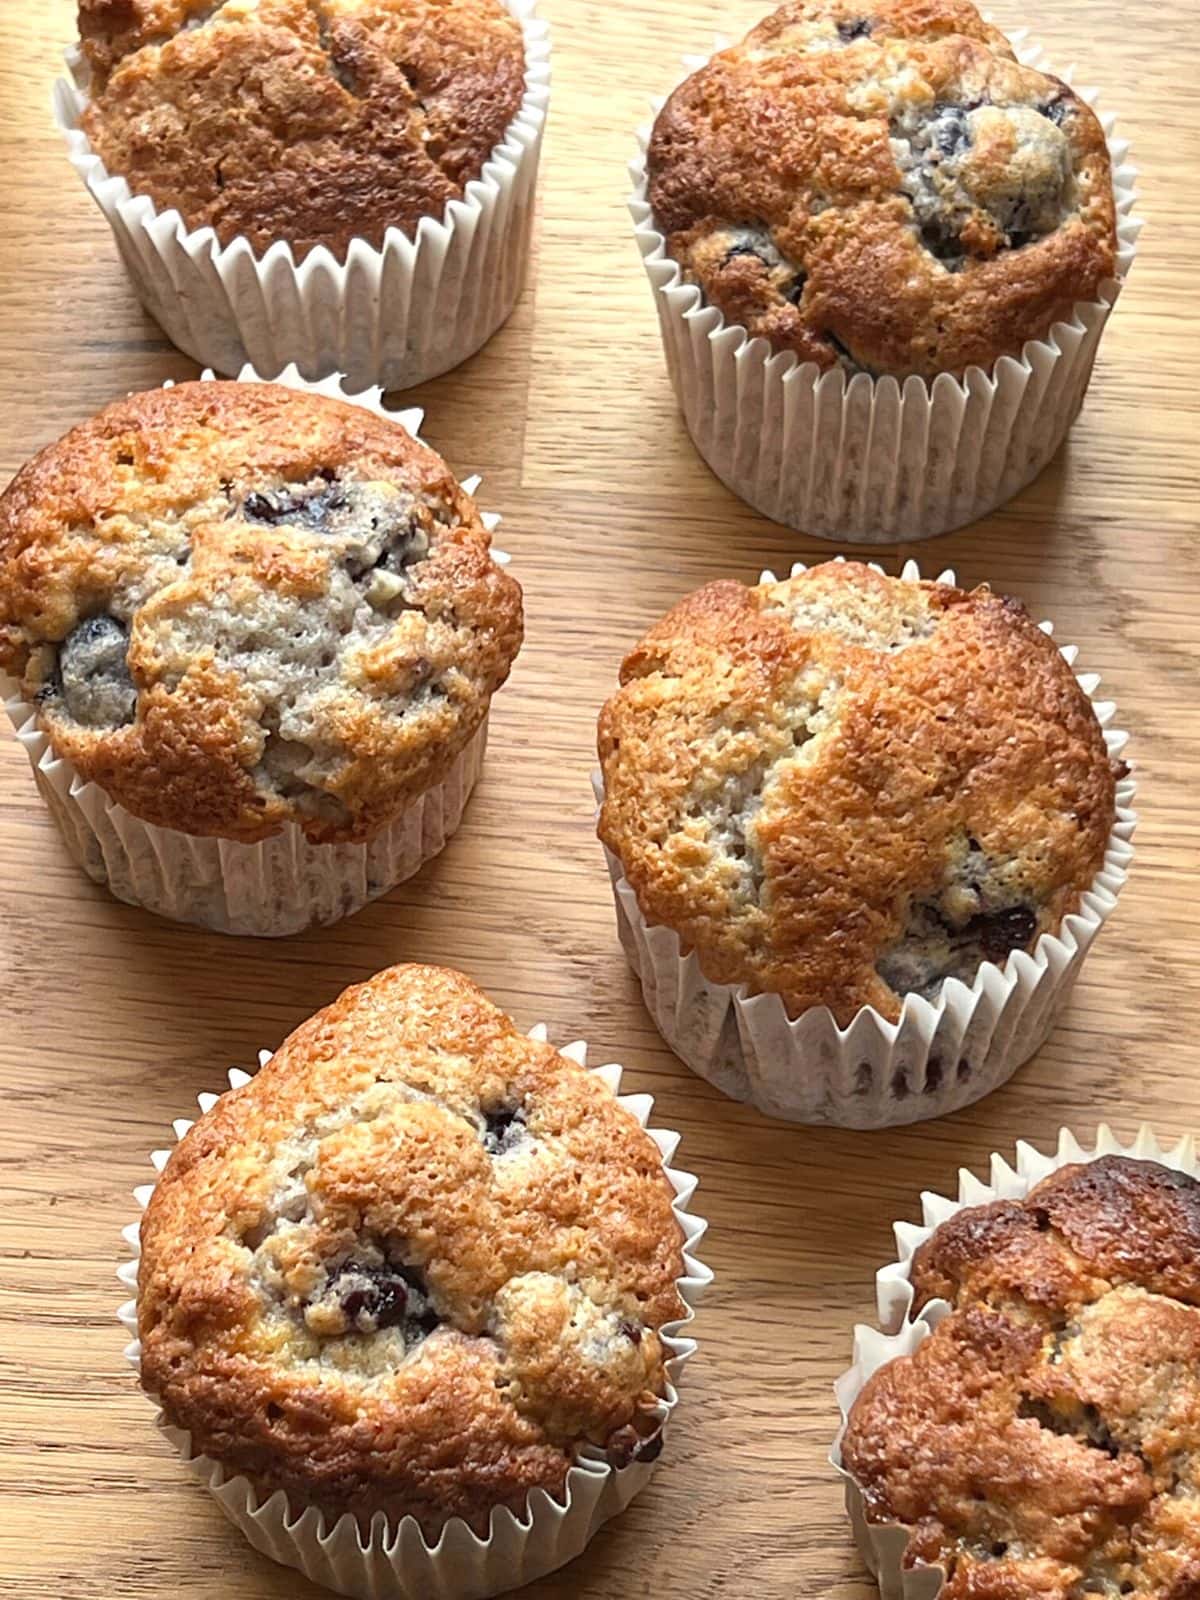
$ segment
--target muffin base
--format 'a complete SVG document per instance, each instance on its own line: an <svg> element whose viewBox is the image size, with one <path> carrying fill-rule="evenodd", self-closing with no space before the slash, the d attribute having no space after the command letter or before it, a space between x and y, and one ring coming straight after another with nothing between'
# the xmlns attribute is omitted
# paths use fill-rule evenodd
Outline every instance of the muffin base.
<svg viewBox="0 0 1200 1600"><path fill-rule="evenodd" d="M508 318L524 285L529 259L537 171L550 86L548 29L535 15L535 0L502 0L523 29L526 70L523 103L476 180L467 184L463 200L449 202L442 217L423 217L412 239L393 227L379 250L356 238L342 263L325 247L316 247L297 265L288 244L278 242L259 257L244 237L222 247L211 227L189 230L177 209L158 212L148 196L133 194L125 178L110 174L78 125L88 99L88 71L78 48L65 53L70 76L55 83L54 121L66 138L70 160L111 227L126 270L142 304L176 346L203 365L231 374L248 362L269 376L293 361L308 380L344 372L353 386L404 389L448 371L473 355Z"/></svg>
<svg viewBox="0 0 1200 1600"><path fill-rule="evenodd" d="M337 922L414 875L443 848L458 827L482 765L487 739L487 717L440 783L425 792L366 843L312 844L295 824L286 824L280 833L255 844L195 836L142 821L116 802L97 784L83 781L72 764L54 753L32 707L17 693L14 681L0 676L6 711L30 759L38 788L74 857L92 879L121 900L170 919L237 936L278 937Z"/></svg>
<svg viewBox="0 0 1200 1600"><path fill-rule="evenodd" d="M766 516L815 536L868 545L934 537L990 513L1030 483L1055 455L1082 405L1103 328L1132 265L1142 221L1134 216L1136 169L1127 163L1128 143L1113 134L1114 118L1101 115L1112 162L1118 238L1116 273L1093 303L1076 304L1071 322L1055 324L1044 339L1026 343L1020 358L1002 357L990 371L971 367L961 380L943 373L932 381L826 371L771 347L705 304L700 287L686 283L655 223L646 195L645 160L651 129L639 129L640 152L629 168L636 189L629 203L638 245L654 296L669 372L686 425L700 456L733 493ZM1044 53L1017 32L1011 38L1018 57L1027 66L1042 67ZM1092 105L1095 91L1077 89L1079 96ZM690 72L706 61L700 56L686 62Z"/></svg>
<svg viewBox="0 0 1200 1600"><path fill-rule="evenodd" d="M426 791L365 844L313 845L293 823L257 845L197 836L143 822L113 800L98 785L84 781L70 762L56 756L17 680L0 671L0 700L32 764L36 783L71 852L89 876L123 901L175 920L234 935L278 937L337 922L409 878L441 851L458 826L481 768L486 747L488 714L439 784ZM377 386L349 394L337 378L306 382L292 365L270 381L248 366L236 373L239 383L272 382L364 407L418 437L424 413L418 408L395 412L385 409ZM481 512L481 522L490 533L501 521L496 513ZM510 556L493 548L493 560L505 567ZM481 479L472 476L461 487L473 494ZM202 382L214 380L211 369L201 375Z"/></svg>
<svg viewBox="0 0 1200 1600"><path fill-rule="evenodd" d="M542 1490L533 1491L521 1517L502 1507L492 1512L487 1537L480 1537L462 1519L450 1518L431 1545L411 1516L392 1526L377 1512L365 1535L351 1514L329 1521L316 1508L292 1509L282 1491L262 1500L245 1477L230 1476L210 1457L193 1454L189 1434L166 1424L160 1413L157 1425L181 1456L192 1476L212 1493L227 1516L260 1552L334 1591L364 1600L479 1600L527 1584L574 1559L604 1522L621 1511L651 1478L658 1457L615 1468L592 1446L582 1447L568 1473L561 1501ZM713 1274L693 1254L708 1224L687 1209L698 1183L695 1177L670 1166L680 1135L646 1127L654 1104L651 1095L618 1095L623 1068L614 1064L593 1068L656 1143L675 1196L673 1213L682 1230L684 1274L676 1283L686 1308L684 1317L659 1331L667 1352L667 1393L658 1406L661 1433L678 1401L677 1381L698 1346L683 1332ZM124 1354L136 1369L140 1365L136 1299L124 1303L116 1314L133 1341ZM140 1224L135 1222L122 1231L134 1257L118 1270L119 1280L136 1293ZM563 1048L562 1054L585 1067L587 1044L580 1040ZM153 1182L133 1190L143 1211L155 1188ZM231 1089L248 1082L251 1075L234 1069L228 1074ZM168 1149L151 1154L156 1172L166 1165ZM199 1096L200 1112L209 1111L219 1096ZM177 1141L193 1124L181 1119L173 1124ZM546 1027L538 1024L529 1037L546 1040ZM261 1052L260 1067L270 1059L270 1052Z"/></svg>
<svg viewBox="0 0 1200 1600"><path fill-rule="evenodd" d="M1107 1125L1099 1126L1094 1144L1083 1148L1070 1130L1061 1129L1054 1154L1046 1157L1025 1141L1017 1144L1015 1166L995 1152L990 1159L990 1184L961 1169L958 1201L923 1192L923 1225L896 1222L894 1228L899 1257L877 1274L878 1317L883 1331L863 1325L855 1328L853 1365L834 1385L842 1422L829 1457L843 1482L847 1507L859 1551L879 1586L882 1600L936 1600L944 1587L945 1575L941 1566L903 1567L909 1532L903 1525L869 1522L860 1488L843 1464L841 1448L849 1413L867 1381L879 1368L899 1357L912 1354L951 1310L946 1301L932 1300L914 1320L911 1315L913 1298L910 1277L912 1257L937 1226L965 1207L983 1205L999 1199L1022 1200L1036 1184L1061 1167L1116 1154L1156 1161L1200 1179L1200 1166L1194 1141L1189 1135L1165 1151L1150 1128L1142 1124L1131 1144L1122 1144Z"/></svg>
<svg viewBox="0 0 1200 1600"><path fill-rule="evenodd" d="M769 1117L868 1130L932 1119L962 1109L1002 1085L1044 1043L1068 997L1092 941L1114 908L1132 858L1134 780L1127 778L1117 784L1117 814L1102 867L1075 913L1065 917L1058 934L1042 934L1033 953L1012 952L1004 966L983 962L971 986L948 979L936 1004L909 994L897 1023L865 1006L844 1029L824 1005L789 1019L780 996L707 980L694 951L686 951L674 929L648 924L618 859L605 847L621 944L642 988L645 1003L663 1039L685 1064L733 1099L747 1101ZM1110 756L1118 756L1129 736L1106 727L1104 737ZM1113 703L1092 701L1098 719L1104 727L1116 712ZM1099 681L1094 674L1078 674L1081 687L1091 699ZM909 561L900 575L907 580L920 579L917 563ZM598 804L604 797L599 773L592 778ZM1077 651L1068 645L1061 654L1073 666ZM954 583L953 571L944 571L938 581ZM800 562L791 569L793 577L806 569Z"/></svg>

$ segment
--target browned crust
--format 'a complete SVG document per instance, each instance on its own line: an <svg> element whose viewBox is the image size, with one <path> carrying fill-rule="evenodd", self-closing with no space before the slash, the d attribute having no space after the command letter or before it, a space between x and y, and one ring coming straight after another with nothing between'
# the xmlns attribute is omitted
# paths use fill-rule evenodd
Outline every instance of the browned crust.
<svg viewBox="0 0 1200 1600"><path fill-rule="evenodd" d="M142 1382L200 1450L259 1485L335 1513L415 1515L430 1529L454 1514L480 1525L494 1505L521 1506L531 1487L559 1491L577 1446L589 1440L627 1457L666 1383L660 1328L681 1316L682 1238L657 1146L596 1077L524 1035L467 978L443 968L395 967L348 991L297 1029L251 1083L222 1097L173 1151L142 1221L139 1302ZM274 1310L251 1280L251 1247L272 1203L272 1189L306 1125L390 1084L407 1085L415 1097L376 1107L323 1136L305 1180L319 1226L291 1248L293 1280L342 1255L367 1231L423 1273L444 1324L403 1361L362 1377L314 1359L299 1311ZM556 1321L556 1303L528 1275L541 1273L553 1284L578 1284L588 1304L637 1327L623 1351L624 1367L573 1359L569 1330ZM473 1117L507 1099L525 1106L533 1153L500 1164L486 1154Z"/></svg>
<svg viewBox="0 0 1200 1600"><path fill-rule="evenodd" d="M359 407L270 385L206 382L149 391L115 402L30 460L0 497L0 667L24 679L25 697L37 704L58 644L82 620L104 611L114 592L140 580L161 541L183 527L191 560L137 607L130 624L129 666L139 693L136 720L120 728L85 727L40 701L39 719L55 750L138 818L182 831L252 842L295 822L316 841L365 840L441 779L483 721L491 695L505 679L522 639L521 589L492 562L479 512L441 459L398 426ZM340 677L315 721L326 756L325 786L335 817L313 816L254 774L266 740L256 689L190 641L219 602L244 619L277 602L306 598L319 609L335 581L334 560L319 535L294 528L253 526L239 518L241 493L333 468L396 486L413 495L432 548L413 583L419 605L342 657ZM423 662L446 674L447 693L416 714L398 714Z"/></svg>
<svg viewBox="0 0 1200 1600"><path fill-rule="evenodd" d="M1091 110L1062 82L1016 63L1005 40L964 0L792 0L676 88L655 123L648 154L648 197L669 254L727 320L821 368L850 364L876 374L958 374L974 363L986 368L1070 315L1073 304L1093 300L1114 270L1116 239L1111 170L1102 128ZM902 110L982 103L1002 106L1070 105L1062 127L1069 150L1076 203L1059 227L1014 249L979 210L962 235L970 250L962 269L950 271L924 247L889 139L889 117ZM802 273L802 291L791 299L754 257L726 252L725 228L764 229L784 259ZM811 49L811 36L865 20L873 31L847 48ZM1011 153L1002 141L982 159L981 182L1002 187Z"/></svg>
<svg viewBox="0 0 1200 1600"><path fill-rule="evenodd" d="M843 1447L844 1462L863 1492L870 1521L900 1523L912 1530L906 1565L940 1564L947 1572L944 1600L1069 1600L1085 1592L1180 1600L1195 1594L1200 1548L1200 1185L1156 1163L1114 1156L1059 1170L1023 1200L964 1209L940 1226L913 1259L914 1314L934 1298L948 1299L953 1309L915 1352L883 1367L867 1382L851 1413Z"/></svg>
<svg viewBox="0 0 1200 1600"><path fill-rule="evenodd" d="M223 245L244 236L258 254L279 240L289 243L297 260L321 244L341 259L355 237L379 249L389 226L413 235L422 217L439 218L478 176L520 107L524 92L524 52L520 26L497 0L261 0L255 8L227 0L81 0L79 27L95 83L81 126L109 171L125 177L134 193L149 195L158 209L177 208L190 230L210 225Z"/></svg>
<svg viewBox="0 0 1200 1600"><path fill-rule="evenodd" d="M782 995L792 1014L823 1003L845 1026L863 1005L898 1018L902 999L876 970L880 955L902 936L911 907L936 892L955 841L969 834L1008 868L1037 913L1037 932L1055 931L1100 869L1115 814L1115 779L1096 717L1057 650L1016 601L930 582L908 584L856 563L828 563L782 583L748 588L732 580L712 583L681 601L630 653L598 725L605 789L599 836L618 858L648 922L674 928L711 980ZM750 889L705 831L696 809L725 782L735 786L767 753L774 763L758 769L750 855L760 881ZM885 618L893 608L935 621L931 636L895 651L867 648L824 627L794 626L786 608L810 600L848 617L868 602ZM833 709L822 730L797 753L781 740L800 705L830 687Z"/></svg>

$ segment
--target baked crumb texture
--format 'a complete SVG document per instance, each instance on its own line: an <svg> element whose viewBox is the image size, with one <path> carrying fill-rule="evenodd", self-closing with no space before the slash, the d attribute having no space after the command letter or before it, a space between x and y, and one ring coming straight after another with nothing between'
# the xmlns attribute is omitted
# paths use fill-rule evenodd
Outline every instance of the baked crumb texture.
<svg viewBox="0 0 1200 1600"><path fill-rule="evenodd" d="M599 745L605 792L597 831L620 863L648 923L673 928L710 981L781 995L791 1015L826 1004L844 1027L864 1005L896 1020L907 994L936 1002L948 978L972 984L982 961L998 963L1058 928L1100 870L1114 820L1116 774L1091 705L1058 651L1015 600L935 582L892 579L860 563L830 562L780 582L711 584L681 601L624 660L619 688L600 714Z"/></svg>
<svg viewBox="0 0 1200 1600"><path fill-rule="evenodd" d="M292 821L314 842L364 841L442 777L478 728L521 643L520 587L493 563L479 512L440 458L395 425L357 406L266 384L199 382L133 395L74 429L23 467L0 500L0 667L17 676L56 752L140 819L186 832L253 843Z"/></svg>
<svg viewBox="0 0 1200 1600"><path fill-rule="evenodd" d="M525 65L521 27L498 0L149 0L80 0L78 29L91 75L91 103L81 118L82 129L107 168L162 210L176 208L190 230L212 226L221 245L244 236L257 253L285 241L298 261L321 244L341 260L354 238L379 249L390 226L412 237L422 217L438 218L480 172L523 102Z"/></svg>
<svg viewBox="0 0 1200 1600"><path fill-rule="evenodd" d="M1200 1190L1194 1178L1152 1161L1108 1156L1060 1169L1035 1187L1023 1202L1001 1201L960 1211L940 1226L912 1260L913 1315L937 1299L953 1308L914 1353L885 1365L867 1382L852 1410L843 1444L843 1462L862 1491L869 1522L902 1524L910 1533L905 1566L940 1565L946 1572L942 1600L1077 1600L1085 1596L1194 1600L1200 1590Z"/></svg>
<svg viewBox="0 0 1200 1600"><path fill-rule="evenodd" d="M297 1029L250 1083L222 1097L173 1151L142 1219L138 1306L142 1382L193 1446L266 1493L282 1488L293 1504L360 1516L417 1517L428 1532L455 1515L483 1528L494 1506L520 1510L533 1487L559 1494L580 1447L599 1446L615 1467L657 1455L668 1356L659 1332L687 1314L676 1283L685 1274L682 1234L658 1146L600 1080L545 1044L525 1036L466 978L440 968L398 966L351 990Z"/></svg>
<svg viewBox="0 0 1200 1600"><path fill-rule="evenodd" d="M963 0L791 0L692 75L670 96L655 123L647 157L647 196L670 257L728 321L821 368L928 377L991 365L1070 316L1074 303L1094 301L1116 262L1116 220L1110 162L1101 124L1065 83L1016 61L1008 41Z"/></svg>

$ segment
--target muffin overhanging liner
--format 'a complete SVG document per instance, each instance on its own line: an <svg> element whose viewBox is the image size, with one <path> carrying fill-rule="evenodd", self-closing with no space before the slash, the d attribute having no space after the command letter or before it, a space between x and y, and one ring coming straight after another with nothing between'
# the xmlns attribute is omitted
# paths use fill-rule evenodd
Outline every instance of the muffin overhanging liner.
<svg viewBox="0 0 1200 1600"><path fill-rule="evenodd" d="M282 936L339 921L409 878L439 853L458 826L482 765L487 739L488 715L438 783L425 791L366 843L312 844L296 824L287 822L278 834L254 844L192 835L139 820L97 785L82 779L71 761L55 754L16 678L0 671L0 699L32 766L37 785L73 856L93 880L108 887L117 898L172 919L235 935ZM347 394L337 378L305 383L291 366L271 382L361 406L419 436L422 410L387 411L378 388ZM240 382L266 382L248 366L237 375ZM499 515L483 512L480 518L489 533L500 523ZM481 479L472 476L461 487L473 494ZM492 550L497 565L508 565L506 552Z"/></svg>
<svg viewBox="0 0 1200 1600"><path fill-rule="evenodd" d="M1083 402L1102 330L1131 268L1143 219L1134 216L1137 170L1128 162L1129 142L1114 135L1114 116L1097 111L1109 146L1117 217L1117 269L1094 302L1076 303L1071 320L1054 324L1045 338L1026 342L1020 358L1002 356L990 372L971 366L961 380L944 373L932 380L845 374L840 368L824 372L726 320L681 273L655 223L646 195L646 156L652 128L638 129L639 155L629 164L635 190L629 201L636 239L652 289L672 385L693 443L710 468L734 493L762 514L814 536L869 545L914 540L941 534L992 512L1033 480L1057 452ZM1009 38L1020 63L1046 72L1042 49L1017 30ZM1078 96L1095 109L1096 89L1077 88ZM689 74L706 63L701 56L684 58Z"/></svg>
<svg viewBox="0 0 1200 1600"><path fill-rule="evenodd" d="M654 1022L668 1045L692 1070L735 1099L748 1101L766 1115L794 1121L873 1130L949 1115L998 1088L1043 1044L1069 994L1092 941L1113 910L1132 858L1134 780L1128 776L1117 783L1117 809L1103 864L1076 912L1064 918L1058 934L1042 933L1032 954L1014 950L1002 967L985 961L970 986L948 978L935 1004L914 993L905 997L899 1022L890 1021L872 1007L863 1007L844 1029L827 1006L813 1007L790 1020L778 994L751 994L748 984L725 985L705 978L694 950L686 952L675 930L648 923L615 854L603 847L613 889L619 937ZM1129 735L1109 728L1116 705L1094 699L1099 675L1077 672L1077 680L1092 704L1110 757L1119 757ZM914 582L921 577L916 561L907 561L900 577ZM603 801L603 776L596 771L592 782L598 806ZM1059 652L1073 668L1078 647L1064 646ZM936 581L954 583L954 572L947 569ZM776 582L773 572L763 572L760 582ZM792 577L807 569L795 563Z"/></svg>
<svg viewBox="0 0 1200 1600"><path fill-rule="evenodd" d="M535 16L536 0L502 0L523 30L526 82L522 104L475 181L437 217L423 217L412 240L397 228L388 229L381 250L354 238L342 263L322 245L296 264L289 244L279 241L259 256L243 236L221 247L211 226L189 231L176 208L158 212L149 196L133 194L125 178L109 173L78 124L88 98L88 66L77 46L65 52L69 75L56 81L53 101L55 122L66 138L70 160L110 225L127 271L142 304L176 346L201 364L231 375L247 364L270 376L293 363L308 380L343 373L353 388L409 388L459 365L484 345L511 313L525 281L529 258L538 163L550 89L549 28Z"/></svg>
<svg viewBox="0 0 1200 1600"><path fill-rule="evenodd" d="M1132 1142L1124 1145L1106 1124L1099 1125L1093 1145L1084 1148L1069 1129L1060 1129L1054 1155L1044 1155L1026 1141L1017 1142L1015 1165L996 1152L990 1156L990 1182L986 1183L960 1168L958 1200L922 1192L923 1224L894 1223L898 1259L877 1273L877 1306L881 1329L859 1324L854 1331L853 1366L836 1381L835 1392L842 1420L829 1457L843 1482L847 1507L860 1553L878 1584L882 1600L935 1600L944 1587L944 1569L938 1565L903 1568L910 1533L902 1524L868 1522L861 1490L843 1463L841 1451L850 1411L870 1376L896 1358L912 1354L953 1308L944 1300L931 1300L914 1320L911 1315L913 1296L910 1279L912 1257L937 1226L963 1209L1000 1200L1022 1200L1038 1182L1060 1168L1113 1154L1157 1162L1200 1180L1200 1164L1194 1139L1190 1134L1164 1150L1151 1127L1141 1124Z"/></svg>
<svg viewBox="0 0 1200 1600"><path fill-rule="evenodd" d="M621 1512L650 1479L658 1457L614 1468L598 1448L583 1446L568 1472L561 1502L540 1488L531 1492L522 1518L503 1506L492 1511L487 1538L480 1538L462 1519L450 1518L432 1547L414 1518L407 1517L389 1531L383 1512L375 1513L365 1542L352 1514L329 1521L314 1507L295 1515L281 1490L261 1500L245 1477L231 1476L213 1459L192 1453L189 1434L168 1424L159 1411L155 1423L179 1453L192 1476L213 1494L224 1512L258 1551L331 1589L366 1600L478 1600L527 1584L574 1559L604 1522ZM675 1194L672 1210L682 1232L684 1275L676 1281L686 1314L658 1331L667 1352L667 1389L659 1407L659 1432L663 1434L678 1400L677 1382L698 1345L684 1333L713 1274L694 1254L708 1223L687 1209L698 1183L694 1176L670 1166L680 1134L648 1127L654 1097L647 1094L619 1095L623 1067L609 1064L591 1068L659 1148L664 1172ZM134 1256L117 1270L120 1281L136 1295L141 1223L128 1224L121 1234ZM132 1339L124 1355L140 1371L136 1297L119 1306L117 1317ZM559 1053L586 1069L587 1042L575 1041ZM156 1184L135 1187L134 1198L144 1212ZM252 1075L234 1068L228 1075L231 1089L249 1082ZM171 1151L163 1148L150 1156L156 1173L164 1169ZM210 1093L197 1097L201 1113L209 1111L220 1097ZM193 1124L181 1118L172 1124L177 1143ZM545 1043L548 1029L539 1023L528 1036ZM271 1051L259 1056L260 1069L271 1059Z"/></svg>

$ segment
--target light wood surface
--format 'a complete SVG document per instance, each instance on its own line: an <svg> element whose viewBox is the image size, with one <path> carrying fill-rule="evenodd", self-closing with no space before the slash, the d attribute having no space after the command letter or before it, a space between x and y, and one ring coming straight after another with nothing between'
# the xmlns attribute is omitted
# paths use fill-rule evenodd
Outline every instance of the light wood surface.
<svg viewBox="0 0 1200 1600"><path fill-rule="evenodd" d="M1030 490L985 524L905 552L1021 595L1103 678L1133 736L1141 818L1133 877L1054 1038L1008 1088L957 1118L873 1137L772 1125L694 1078L659 1044L618 948L588 792L595 716L624 650L669 603L704 580L832 553L740 507L697 460L676 414L624 203L633 127L675 75L678 56L745 27L761 10L743 0L544 0L556 51L536 278L507 329L471 364L412 395L428 407L427 436L461 472L480 471L527 595L528 643L495 709L488 767L459 837L419 878L336 929L278 943L237 942L177 928L112 901L73 867L36 795L26 758L8 734L0 742L0 942L6 998L0 1053L0 1592L27 1597L315 1597L318 1592L250 1550L183 1473L122 1361L115 1273L134 1186L174 1118L348 984L403 958L458 964L526 1025L544 1019L558 1043L583 1036L658 1100L656 1121L682 1130L681 1163L699 1173L716 1284L697 1324L702 1346L653 1486L566 1571L528 1592L539 1600L666 1595L867 1598L876 1594L855 1554L826 1454L836 1423L831 1384L847 1362L853 1322L872 1316L874 1268L890 1255L890 1224L995 1149L1108 1119L1127 1132L1143 1117L1172 1135L1200 1122L1200 943L1196 916L1200 781L1196 274L1200 153L1190 0L1055 0L1035 8L994 0L999 24L1034 23L1053 60L1102 85L1133 141L1148 224L1131 281L1107 334L1088 403L1062 456ZM3 224L0 228L0 476L114 395L195 373L135 305L106 227L71 171L49 117L50 84L74 24L69 0L5 0L0 12Z"/></svg>

